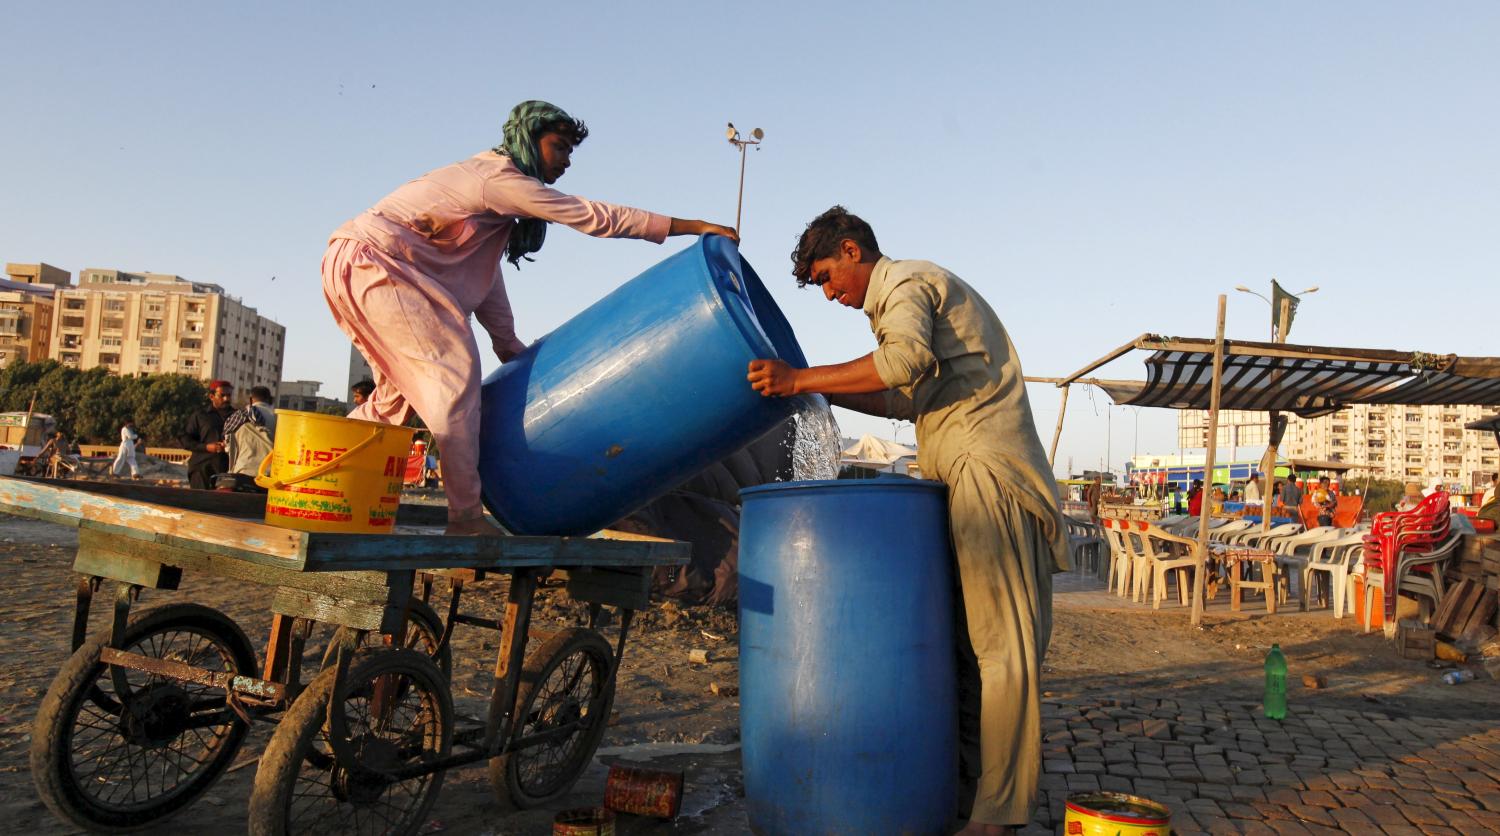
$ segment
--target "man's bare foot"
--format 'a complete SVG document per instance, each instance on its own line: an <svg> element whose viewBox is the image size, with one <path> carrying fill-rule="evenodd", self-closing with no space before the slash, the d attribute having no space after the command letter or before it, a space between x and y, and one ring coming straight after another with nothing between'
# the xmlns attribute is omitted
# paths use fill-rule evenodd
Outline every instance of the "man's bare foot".
<svg viewBox="0 0 1500 836"><path fill-rule="evenodd" d="M973 821L969 821L955 836L1009 836L1015 831L1011 827L989 824Z"/></svg>
<svg viewBox="0 0 1500 836"><path fill-rule="evenodd" d="M445 535L454 536L501 536L505 533L499 528L481 516L465 520L449 522L445 531Z"/></svg>

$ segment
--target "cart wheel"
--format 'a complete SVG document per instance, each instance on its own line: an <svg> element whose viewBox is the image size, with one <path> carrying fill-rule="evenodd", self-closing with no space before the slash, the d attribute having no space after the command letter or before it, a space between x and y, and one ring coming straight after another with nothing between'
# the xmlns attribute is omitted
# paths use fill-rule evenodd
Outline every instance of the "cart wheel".
<svg viewBox="0 0 1500 836"><path fill-rule="evenodd" d="M328 704L334 697L336 668L325 669L298 698L282 718L261 759L250 801L249 832L254 836L342 832L389 834L412 834L424 823L444 778L441 771L402 780L385 779L378 773L447 756L453 736L452 702L447 679L428 656L413 650L361 649L350 663L339 695L349 738L343 742L356 754L357 766L352 770L337 761L327 728ZM380 706L379 692L388 695Z"/></svg>
<svg viewBox="0 0 1500 836"><path fill-rule="evenodd" d="M612 650L601 634L586 628L571 628L561 631L526 658L518 699L519 729L512 736L513 740L561 729L557 737L491 759L489 768L490 780L499 802L518 809L527 809L550 802L568 791L587 767L605 730L614 693L614 682L610 675Z"/></svg>
<svg viewBox="0 0 1500 836"><path fill-rule="evenodd" d="M443 631L443 625L439 615L431 606L419 600L411 600L404 647L425 653L433 659L446 678L451 676L452 657L450 645L443 645L439 651L439 644ZM341 646L353 651L363 647L379 647L380 637L378 633L366 633L363 644L359 639L359 632L345 627L340 627L329 644L322 662L323 668L330 668L335 664L337 651Z"/></svg>
<svg viewBox="0 0 1500 836"><path fill-rule="evenodd" d="M229 765L243 739L247 724L227 704L224 690L122 668L127 693L119 693L109 667L98 660L110 637L107 632L94 635L72 654L52 681L35 721L29 761L39 796L56 815L88 831L120 832L139 829L181 810L207 790ZM141 613L127 625L123 649L130 652L210 670L255 674L257 658L246 636L232 620L216 610L193 604L172 604Z"/></svg>

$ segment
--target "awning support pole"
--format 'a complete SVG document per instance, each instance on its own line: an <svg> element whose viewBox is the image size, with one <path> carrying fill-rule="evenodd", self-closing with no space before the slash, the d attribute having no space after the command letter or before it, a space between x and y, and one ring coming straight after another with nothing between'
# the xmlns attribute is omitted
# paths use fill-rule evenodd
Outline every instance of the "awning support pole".
<svg viewBox="0 0 1500 836"><path fill-rule="evenodd" d="M1264 484L1262 494L1262 531L1269 531L1271 527L1272 506L1271 501L1274 478L1275 464L1279 446L1280 436L1277 432L1279 411L1270 411L1268 417L1269 421L1268 434L1268 448L1262 463L1262 471ZM1290 319L1290 299L1284 297L1280 302L1280 308L1278 314L1278 324L1274 338L1275 343L1285 343Z"/></svg>
<svg viewBox="0 0 1500 836"><path fill-rule="evenodd" d="M1224 346L1226 296L1222 294L1218 296L1216 333L1214 347L1208 434L1204 470L1205 482L1200 504L1200 516L1197 540L1197 569L1194 575L1194 591L1190 622L1193 627L1201 626L1203 616L1206 581L1206 564L1209 526L1212 504L1213 471L1215 466ZM1267 594L1276 594L1274 590Z"/></svg>
<svg viewBox="0 0 1500 836"><path fill-rule="evenodd" d="M1049 466L1055 466L1055 457L1063 425L1070 387L1066 385L1061 386L1062 391L1059 412L1053 437L1049 451Z"/></svg>

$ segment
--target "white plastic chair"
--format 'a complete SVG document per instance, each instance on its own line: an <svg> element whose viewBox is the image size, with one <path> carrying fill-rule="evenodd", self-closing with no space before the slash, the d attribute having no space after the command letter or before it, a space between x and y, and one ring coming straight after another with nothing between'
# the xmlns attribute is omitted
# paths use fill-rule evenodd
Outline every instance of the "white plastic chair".
<svg viewBox="0 0 1500 836"><path fill-rule="evenodd" d="M1176 574L1179 603L1184 606L1189 605L1190 585L1190 573L1198 567L1197 540L1171 533L1156 525L1148 525L1142 533L1150 553L1149 567L1152 581L1152 609L1160 609L1162 600L1166 597L1168 574ZM1173 554L1171 543L1186 546L1186 555Z"/></svg>
<svg viewBox="0 0 1500 836"><path fill-rule="evenodd" d="M1299 584L1300 606L1305 611L1310 605L1314 574L1326 572L1329 577L1327 588L1335 619L1342 619L1349 604L1350 587L1348 581L1356 563L1363 553L1363 531L1356 530L1352 533L1312 545L1308 561L1301 569Z"/></svg>

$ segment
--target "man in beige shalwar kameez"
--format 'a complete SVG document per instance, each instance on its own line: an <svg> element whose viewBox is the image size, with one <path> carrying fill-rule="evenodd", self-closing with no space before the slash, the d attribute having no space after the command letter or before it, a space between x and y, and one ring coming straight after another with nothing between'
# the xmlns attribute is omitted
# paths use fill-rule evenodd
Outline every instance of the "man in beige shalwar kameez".
<svg viewBox="0 0 1500 836"><path fill-rule="evenodd" d="M1003 326L986 302L962 280L929 261L895 261L881 255L869 224L836 206L810 223L792 256L798 283L821 286L827 299L865 311L879 345L874 352L849 363L798 370L772 359L751 362L748 380L765 396L826 393L834 404L871 414L915 420L921 471L948 486L950 524L962 594L959 636L961 784L974 793L965 833L1001 834L1029 823L1041 768L1040 670L1051 632L1051 573L1067 568L1066 534L1056 500L1056 485L1034 426L1018 359Z"/></svg>

